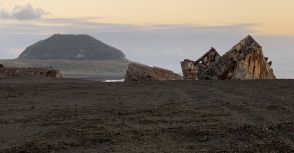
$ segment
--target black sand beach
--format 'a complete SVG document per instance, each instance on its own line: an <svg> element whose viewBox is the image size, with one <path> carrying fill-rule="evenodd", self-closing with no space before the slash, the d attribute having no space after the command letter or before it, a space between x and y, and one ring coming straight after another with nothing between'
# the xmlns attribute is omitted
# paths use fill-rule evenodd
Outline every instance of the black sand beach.
<svg viewBox="0 0 294 153"><path fill-rule="evenodd" d="M0 152L9 153L47 153L51 152L60 153L88 153L95 152L116 153L127 152L131 153L148 152L235 152L294 152L294 80L244 81L178 81L156 82L106 83L79 80L29 79L0 79Z"/></svg>

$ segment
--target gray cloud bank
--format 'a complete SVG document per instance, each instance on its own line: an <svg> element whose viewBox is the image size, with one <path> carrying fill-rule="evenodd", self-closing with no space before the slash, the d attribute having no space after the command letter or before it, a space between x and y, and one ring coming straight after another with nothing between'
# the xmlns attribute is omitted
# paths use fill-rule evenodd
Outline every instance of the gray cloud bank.
<svg viewBox="0 0 294 153"><path fill-rule="evenodd" d="M42 17L43 16L47 14L44 10L38 8L34 8L31 4L28 4L24 6L15 6L13 10L11 12L4 10L5 9L0 10L0 18L8 19L25 20L30 20L41 19Z"/></svg>
<svg viewBox="0 0 294 153"><path fill-rule="evenodd" d="M294 78L293 63L294 52L292 50L294 47L294 36L288 36L255 35L255 32L250 30L254 24L248 24L225 26L218 26L210 27L190 25L162 25L139 27L132 25L106 24L101 24L89 21L92 19L84 18L86 19L43 19L42 22L47 23L46 26L33 25L22 23L18 25L0 25L0 33L4 36L0 38L0 58L15 58L15 52L12 54L8 52L10 48L24 48L33 43L46 38L55 33L69 34L88 34L93 36L100 40L121 50L126 54L128 59L149 65L154 65L173 70L177 72L181 72L180 61L186 58L195 60L207 51L213 46L222 54L229 50L232 46L236 44L248 34L250 34L263 46L264 54L270 58L273 62L273 67L277 75L282 78ZM6 48L6 50L1 52L1 48Z"/></svg>

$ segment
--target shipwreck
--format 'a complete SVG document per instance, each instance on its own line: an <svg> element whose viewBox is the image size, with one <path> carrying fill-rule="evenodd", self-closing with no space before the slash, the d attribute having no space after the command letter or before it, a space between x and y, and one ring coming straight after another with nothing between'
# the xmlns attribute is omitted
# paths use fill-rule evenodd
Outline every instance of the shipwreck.
<svg viewBox="0 0 294 153"><path fill-rule="evenodd" d="M198 60L197 61L185 60L181 62L183 74L185 80L240 80L257 79L261 80L270 79L276 79L276 77L271 66L273 61L268 61L268 57L265 57L263 53L262 48L249 34L245 39L242 40L231 49L222 56L220 56L214 48L209 51Z"/></svg>
<svg viewBox="0 0 294 153"><path fill-rule="evenodd" d="M161 68L155 67L150 67L142 64L136 63L131 63L130 65L129 63L128 69L126 74L125 79L126 82L133 81L139 81L158 80L163 81L172 80L183 80L182 76L173 72L172 71Z"/></svg>
<svg viewBox="0 0 294 153"><path fill-rule="evenodd" d="M244 39L237 44L230 50L221 56L214 47L212 48L196 61L191 60L187 59L181 62L183 77L169 70L164 69L156 67L150 67L143 65L134 63L130 64L127 72L125 80L128 81L155 80L247 80L252 79L261 80L272 79L276 79L276 77L271 66L272 66L272 61L268 61L268 57L265 57L261 46L249 35Z"/></svg>

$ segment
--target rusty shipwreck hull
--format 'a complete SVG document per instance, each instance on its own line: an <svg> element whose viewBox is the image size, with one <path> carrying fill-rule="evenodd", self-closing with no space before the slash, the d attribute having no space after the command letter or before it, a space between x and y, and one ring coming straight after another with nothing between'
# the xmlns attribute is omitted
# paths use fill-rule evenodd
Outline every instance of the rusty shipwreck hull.
<svg viewBox="0 0 294 153"><path fill-rule="evenodd" d="M268 57L265 57L261 46L249 35L244 39L237 44L230 50L221 57L214 48L213 48L196 61L187 60L187 59L181 62L183 74L185 80L237 80L258 79L262 80L267 79L276 79L276 77L271 66L273 62L268 61Z"/></svg>

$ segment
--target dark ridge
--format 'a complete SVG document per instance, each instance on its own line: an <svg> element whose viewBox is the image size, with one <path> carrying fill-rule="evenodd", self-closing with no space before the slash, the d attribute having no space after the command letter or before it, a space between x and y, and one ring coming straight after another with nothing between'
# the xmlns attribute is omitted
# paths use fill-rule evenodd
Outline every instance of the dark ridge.
<svg viewBox="0 0 294 153"><path fill-rule="evenodd" d="M126 58L123 52L100 41L88 35L67 35L55 34L50 37L44 40L38 42L28 47L19 55L18 59L29 59L52 60L57 60L55 59L62 60L122 60Z"/></svg>

